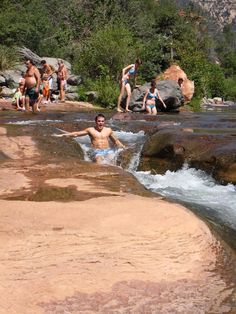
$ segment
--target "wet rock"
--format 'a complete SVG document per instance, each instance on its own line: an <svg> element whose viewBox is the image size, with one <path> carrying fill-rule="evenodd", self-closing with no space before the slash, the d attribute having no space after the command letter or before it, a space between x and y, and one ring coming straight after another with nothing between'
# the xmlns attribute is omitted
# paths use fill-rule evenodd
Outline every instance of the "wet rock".
<svg viewBox="0 0 236 314"><path fill-rule="evenodd" d="M140 165L139 168L143 170L152 169L157 172L163 174L168 170L175 171L181 168L186 161L191 167L203 170L222 183L236 183L236 146L234 137L229 135L213 134L206 134L167 129L159 131L154 134L148 139L143 148Z"/></svg>

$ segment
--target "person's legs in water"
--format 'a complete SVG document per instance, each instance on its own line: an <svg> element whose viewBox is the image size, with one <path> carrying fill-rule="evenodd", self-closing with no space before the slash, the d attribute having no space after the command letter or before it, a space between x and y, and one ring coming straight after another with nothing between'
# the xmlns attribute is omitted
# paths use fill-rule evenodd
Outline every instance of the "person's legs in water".
<svg viewBox="0 0 236 314"><path fill-rule="evenodd" d="M148 114L152 115L156 115L157 113L155 100L151 99L148 99L146 102L146 110Z"/></svg>
<svg viewBox="0 0 236 314"><path fill-rule="evenodd" d="M152 109L152 113L153 115L157 115L157 110L155 104L154 107Z"/></svg>
<svg viewBox="0 0 236 314"><path fill-rule="evenodd" d="M43 99L43 95L41 94L39 94L37 101L35 103L35 112L39 112L40 110L40 106L42 102Z"/></svg>
<svg viewBox="0 0 236 314"><path fill-rule="evenodd" d="M146 109L147 113L151 115L152 113L152 111L149 105L146 105Z"/></svg>
<svg viewBox="0 0 236 314"><path fill-rule="evenodd" d="M33 87L34 88L30 88L26 90L25 101L25 106L27 111L31 110L30 109L30 106L32 106L33 113L34 112L36 112L38 107L37 106L37 102L39 95L39 93L37 92L35 92L35 88Z"/></svg>
<svg viewBox="0 0 236 314"><path fill-rule="evenodd" d="M96 149L93 153L93 157L92 159L97 163L103 163L105 161L112 160L114 157L114 151L112 149L108 148L109 149Z"/></svg>

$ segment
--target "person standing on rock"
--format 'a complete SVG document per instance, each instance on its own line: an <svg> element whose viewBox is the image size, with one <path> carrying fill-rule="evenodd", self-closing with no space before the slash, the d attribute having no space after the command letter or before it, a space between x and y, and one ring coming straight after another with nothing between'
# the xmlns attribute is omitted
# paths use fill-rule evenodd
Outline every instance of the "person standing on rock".
<svg viewBox="0 0 236 314"><path fill-rule="evenodd" d="M95 118L95 126L86 129L81 131L67 133L59 134L54 134L55 137L64 137L62 136L68 137L72 136L76 137L80 136L84 136L88 135L90 138L93 149L92 152L92 157L94 161L98 163L102 163L105 159L110 159L114 157L114 153L113 149L110 148L109 140L110 140L117 146L122 148L126 148L125 147L115 136L111 128L109 128L105 127L105 116L102 114L98 114Z"/></svg>
<svg viewBox="0 0 236 314"><path fill-rule="evenodd" d="M25 62L27 69L27 70L25 74L25 83L24 87L25 95L25 107L28 112L30 110L30 106L32 106L33 113L34 112L39 111L38 105L39 95L39 88L41 80L40 77L40 73L36 66L34 65L32 60L28 60Z"/></svg>
<svg viewBox="0 0 236 314"><path fill-rule="evenodd" d="M156 86L156 81L154 78L151 82L151 88L147 90L143 99L143 105L142 109L146 109L147 113L152 115L156 115L157 114L156 103L157 100L160 100L164 107L165 109L166 107L166 106L162 98L161 97L159 92Z"/></svg>
<svg viewBox="0 0 236 314"><path fill-rule="evenodd" d="M131 87L129 81L130 77L134 77L134 85L136 88L136 82L137 72L139 67L142 63L143 62L139 59L137 59L135 63L136 64L131 64L122 69L122 78L120 82L120 94L118 98L117 107L117 111L119 112L123 112L122 108L121 107L121 101L124 94L127 93L126 105L125 110L126 112L130 112L132 110L129 110L129 106L131 95Z"/></svg>
<svg viewBox="0 0 236 314"><path fill-rule="evenodd" d="M58 87L60 94L60 98L61 102L65 102L65 92L67 85L67 79L68 73L65 65L63 61L61 60L58 61L57 79Z"/></svg>
<svg viewBox="0 0 236 314"><path fill-rule="evenodd" d="M55 70L53 66L48 64L45 59L41 61L42 69L42 78L45 77L43 78L47 77L49 88L49 99L51 99L52 92L53 88L53 75L55 72Z"/></svg>

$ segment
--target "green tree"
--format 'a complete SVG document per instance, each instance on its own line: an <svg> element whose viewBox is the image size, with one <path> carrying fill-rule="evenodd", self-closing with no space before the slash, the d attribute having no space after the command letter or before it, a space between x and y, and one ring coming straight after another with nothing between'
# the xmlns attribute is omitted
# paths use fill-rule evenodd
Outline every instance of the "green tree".
<svg viewBox="0 0 236 314"><path fill-rule="evenodd" d="M77 56L78 60L76 65L77 69L83 73L85 77L89 77L96 78L108 75L116 79L120 76L121 70L127 63L134 62L135 56L135 45L133 38L132 33L123 26L121 25L106 25L106 26L93 33L90 37L83 41L80 51Z"/></svg>

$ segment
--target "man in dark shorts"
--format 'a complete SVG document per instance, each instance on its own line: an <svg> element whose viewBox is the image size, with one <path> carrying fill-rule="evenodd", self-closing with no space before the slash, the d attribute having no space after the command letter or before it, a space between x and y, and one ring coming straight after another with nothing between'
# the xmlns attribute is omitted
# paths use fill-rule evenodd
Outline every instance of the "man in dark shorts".
<svg viewBox="0 0 236 314"><path fill-rule="evenodd" d="M27 70L25 76L25 87L24 85L25 93L25 104L26 110L30 111L30 106L32 106L33 113L34 112L39 111L38 105L39 95L40 76L40 72L39 71L33 63L32 60L27 60L25 64L26 64Z"/></svg>

